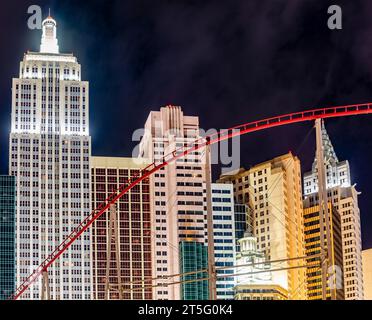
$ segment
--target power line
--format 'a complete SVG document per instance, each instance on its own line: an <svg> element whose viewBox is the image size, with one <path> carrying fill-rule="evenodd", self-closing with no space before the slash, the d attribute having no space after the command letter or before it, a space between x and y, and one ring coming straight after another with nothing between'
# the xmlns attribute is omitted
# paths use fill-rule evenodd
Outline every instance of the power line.
<svg viewBox="0 0 372 320"><path fill-rule="evenodd" d="M296 266L280 268L276 269L259 271L255 271L243 273L230 274L224 275L214 275L217 279L221 278L232 277L236 277L244 275L250 275L262 273L272 272L276 272L286 270L298 269L302 268L306 268L309 266L305 265L299 265L301 266ZM209 275L208 277L178 281L170 283L164 284L166 283L158 284L146 287L142 287L133 289L123 289L125 290L122 290L127 292L132 290L137 291L143 290L145 288L151 288L161 286L166 286L179 284L190 283L198 282L202 281L206 281L210 279Z"/></svg>
<svg viewBox="0 0 372 320"><path fill-rule="evenodd" d="M238 265L229 266L217 267L216 266L216 271L218 270L231 269L251 266L253 267L257 265L266 265L274 263L281 263L286 261L299 260L305 259L306 260L316 258L321 256L320 254L308 257L310 256L303 256L299 257L287 258L273 260L261 262L256 262ZM193 271L182 273L164 276L147 279L139 280L137 281L127 282L121 285L128 285L136 283L140 283L159 280L163 280L176 277L192 275L206 272L209 270L207 269L200 269L202 270ZM267 270L261 272L271 272L271 268Z"/></svg>

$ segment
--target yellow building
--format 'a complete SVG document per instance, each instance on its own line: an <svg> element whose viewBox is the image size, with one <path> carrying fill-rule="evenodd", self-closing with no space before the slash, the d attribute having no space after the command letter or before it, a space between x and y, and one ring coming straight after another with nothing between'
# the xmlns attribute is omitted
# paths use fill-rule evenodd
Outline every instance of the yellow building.
<svg viewBox="0 0 372 320"><path fill-rule="evenodd" d="M304 233L302 198L302 191L300 161L292 152L254 166L248 170L242 169L236 172L227 173L220 177L219 182L230 183L234 185L235 202L248 204L251 208L254 234L258 241L258 249L264 252L268 260L272 260L296 258L305 256ZM279 285L287 291L289 299L306 299L306 269L300 266L306 266L306 259L297 259L283 262L277 265L277 269L284 268L288 269L273 272L273 282Z"/></svg>
<svg viewBox="0 0 372 320"><path fill-rule="evenodd" d="M318 256L321 254L320 233L319 204L316 204L318 196L314 195L315 196L306 197L304 201L304 217L306 254L309 258L306 263L308 263L307 274L307 284L308 300L322 300L322 289L321 258ZM328 284L326 291L327 295L327 299L331 299L331 294L338 300L344 300L343 267L343 255L341 229L341 217L337 210L329 203L328 208L330 223L330 229L331 251L332 255L329 260L328 276L332 276L337 278L335 285L331 288ZM325 238L325 251L327 247L327 241ZM324 234L326 234L326 228L324 224ZM310 257L316 255L315 259Z"/></svg>
<svg viewBox="0 0 372 320"><path fill-rule="evenodd" d="M362 250L363 277L364 285L364 299L367 300L372 300L372 249Z"/></svg>

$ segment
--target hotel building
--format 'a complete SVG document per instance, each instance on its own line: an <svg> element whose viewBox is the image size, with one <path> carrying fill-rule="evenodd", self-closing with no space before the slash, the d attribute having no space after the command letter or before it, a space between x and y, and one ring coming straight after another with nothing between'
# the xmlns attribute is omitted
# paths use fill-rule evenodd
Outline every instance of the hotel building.
<svg viewBox="0 0 372 320"><path fill-rule="evenodd" d="M150 179L145 179L118 200L116 204L118 236L117 243L119 248L121 280L124 300L137 300L152 299L152 258L151 243L153 239L151 227ZM141 170L149 164L145 160L114 157L91 157L92 199L92 205L95 209L116 190L123 184L139 175ZM107 255L109 243L109 222L110 214L109 210L94 222L92 226L92 262L93 284L93 299L105 299L106 270ZM111 286L108 297L111 300L119 298L118 289L117 261L115 259L116 241L112 241L111 247L112 251L110 265L110 277L109 282Z"/></svg>
<svg viewBox="0 0 372 320"><path fill-rule="evenodd" d="M355 185L351 185L351 178L350 169L348 161L339 161L323 123L322 128L323 143L324 161L326 169L326 176L328 196L329 200L341 216L341 222L343 254L343 266L344 276L345 300L363 300L363 281L362 254L361 237L360 214L358 203L358 196L360 193L356 190ZM313 196L318 192L317 179L317 165L315 159L312 167L312 171L304 174L304 195L305 201L308 196Z"/></svg>
<svg viewBox="0 0 372 320"><path fill-rule="evenodd" d="M56 35L57 31L56 21L50 15L42 22L42 38L39 52L27 52L20 64L19 77L12 80L12 107L9 152L9 174L16 177L16 285L20 285L91 211L91 200L89 160L91 152L91 139L89 135L89 83L81 80L81 68L76 58L71 54L60 53ZM92 299L92 294L91 255L90 255L91 237L89 229L48 269L51 299ZM41 277L22 295L22 299L41 299Z"/></svg>
<svg viewBox="0 0 372 320"><path fill-rule="evenodd" d="M217 182L232 183L234 187L235 202L247 204L252 212L253 234L257 239L258 249L264 253L267 260L288 259L301 257L305 255L303 210L300 162L291 152L254 166L248 170L243 169L222 175ZM301 268L307 264L304 258L282 262L281 267L290 269L273 272L272 281L287 291L289 299L306 299L306 268Z"/></svg>
<svg viewBox="0 0 372 320"><path fill-rule="evenodd" d="M207 237L206 226L207 222L205 202L206 192L204 187L206 180L206 171L205 150L201 149L176 160L154 174L154 178L151 186L154 194L154 226L155 230L154 259L153 277L157 277L199 270L207 265ZM166 106L157 111L151 111L144 126L145 131L139 146L139 156L158 163L162 162L165 156L177 148L182 148L200 138L199 131L199 117L185 115L180 107L174 106ZM199 281L179 285L161 286L154 288L153 299L206 299L208 295L208 281ZM206 276L202 273L181 277L174 277L170 282L176 282L180 280L188 280Z"/></svg>

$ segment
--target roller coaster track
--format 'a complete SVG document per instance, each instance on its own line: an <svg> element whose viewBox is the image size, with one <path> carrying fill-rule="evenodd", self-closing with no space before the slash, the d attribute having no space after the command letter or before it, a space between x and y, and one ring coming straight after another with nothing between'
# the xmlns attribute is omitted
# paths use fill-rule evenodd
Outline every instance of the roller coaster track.
<svg viewBox="0 0 372 320"><path fill-rule="evenodd" d="M37 280L39 276L51 266L74 242L83 233L113 204L118 200L126 193L142 181L148 178L157 171L180 158L192 153L203 148L208 145L212 145L231 138L245 134L270 128L296 123L315 120L321 118L325 119L329 118L368 114L372 114L372 103L366 103L364 104L359 104L316 109L300 112L292 113L251 122L236 126L199 139L186 146L177 149L163 157L161 161L151 163L145 168L139 171L139 174L129 179L114 192L96 209L91 212L70 234L62 243L57 246L54 250L33 272L16 290L10 298L16 300Z"/></svg>

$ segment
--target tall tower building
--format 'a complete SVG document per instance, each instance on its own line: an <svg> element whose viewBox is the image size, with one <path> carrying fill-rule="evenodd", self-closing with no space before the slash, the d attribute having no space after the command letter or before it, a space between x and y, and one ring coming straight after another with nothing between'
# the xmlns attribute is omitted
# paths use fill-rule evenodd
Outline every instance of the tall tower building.
<svg viewBox="0 0 372 320"><path fill-rule="evenodd" d="M120 259L120 278L123 290L123 300L135 300L152 299L152 261L151 242L152 238L151 221L150 180L145 179L121 198L116 203L118 244ZM140 174L140 170L149 164L144 160L140 161L137 159L113 157L91 157L92 179L92 195L93 207L96 208L116 190L129 179L132 179ZM108 239L110 224L110 212L108 211L96 220L92 226L92 247L93 295L94 299L104 299L105 295L107 254L109 245ZM112 241L112 251L110 259L109 282L113 288L109 292L108 299L119 299L118 288L117 260L115 259L116 241Z"/></svg>
<svg viewBox="0 0 372 320"><path fill-rule="evenodd" d="M253 232L257 240L258 249L263 252L268 260L289 259L305 256L301 176L300 161L292 152L254 166L248 170L241 169L236 172L228 173L220 177L218 182L233 183L234 187L235 202L248 204L252 212ZM289 299L306 299L306 269L299 266L305 266L307 262L303 259L287 260L280 266L289 269L273 272L272 280L287 291Z"/></svg>
<svg viewBox="0 0 372 320"><path fill-rule="evenodd" d="M345 300L363 300L363 280L362 257L360 214L358 203L358 196L360 193L356 191L355 185L351 185L351 178L350 169L348 161L339 161L323 123L322 130L324 158L324 162L326 170L327 190L329 199L334 207L339 213L341 217L342 247L343 245L343 268L344 276ZM304 174L304 198L314 195L318 192L317 176L317 167L316 160L313 161L312 171Z"/></svg>
<svg viewBox="0 0 372 320"><path fill-rule="evenodd" d="M154 214L153 225L155 229L153 253L154 252L154 277L178 274L184 272L201 270L207 266L207 237L206 226L207 222L205 202L206 192L203 186L206 181L206 171L205 150L198 150L164 167L154 176L152 188L154 195ZM157 162L162 162L165 155L178 148L184 147L200 138L199 131L199 117L185 115L180 107L174 106L162 107L159 111L152 111L145 124L145 132L140 144L140 156ZM208 284L206 280L193 283L188 283L180 285L160 286L154 288L154 299L204 299L208 297ZM201 273L197 275L188 276L187 280L194 277L204 277ZM178 282L181 277L174 277L171 282Z"/></svg>
<svg viewBox="0 0 372 320"><path fill-rule="evenodd" d="M0 175L0 300L8 299L15 290L15 221L16 199L16 189L15 178L11 176Z"/></svg>
<svg viewBox="0 0 372 320"><path fill-rule="evenodd" d="M12 107L9 158L9 174L16 177L17 193L16 226L16 282L19 286L91 211L90 174L89 160L91 152L91 139L89 135L89 83L81 80L81 68L73 54L60 54L56 34L57 23L50 15L43 22L40 52L27 52L20 64L19 78L13 78L12 91ZM90 299L92 291L91 258L90 252L91 238L90 231L86 231L49 269L50 294L52 299ZM41 295L41 278L20 297L26 299L39 299Z"/></svg>

